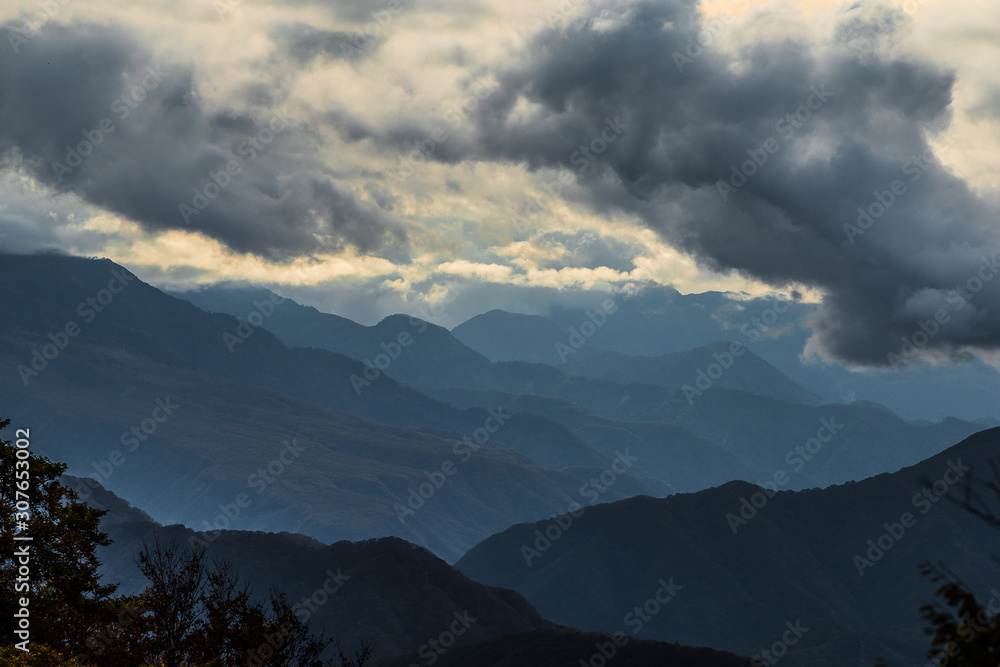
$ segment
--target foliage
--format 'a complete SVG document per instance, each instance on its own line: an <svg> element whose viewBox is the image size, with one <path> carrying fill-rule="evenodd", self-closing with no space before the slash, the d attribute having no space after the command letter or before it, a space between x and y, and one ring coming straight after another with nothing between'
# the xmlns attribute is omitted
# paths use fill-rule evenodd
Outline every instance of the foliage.
<svg viewBox="0 0 1000 667"><path fill-rule="evenodd" d="M230 562L223 561L207 567L203 550L183 547L176 543L164 546L157 541L152 545L147 544L138 556L139 568L151 583L142 594L143 604L150 614L150 634L143 657L150 663L171 667L190 665L216 666L235 664L247 664L266 667L321 667L329 662L320 657L332 641L312 635L282 594L272 591L266 603L255 601L250 587L241 583ZM362 667L371 655L370 646L366 645L351 658L335 645L342 667Z"/></svg>
<svg viewBox="0 0 1000 667"><path fill-rule="evenodd" d="M921 610L925 619L930 625L926 631L933 639L927 657L936 664L958 666L1000 665L1000 619L990 613L988 609L977 601L976 596L960 581L941 568L927 565L923 573L940 585L935 594L945 602L935 602L924 606Z"/></svg>
<svg viewBox="0 0 1000 667"><path fill-rule="evenodd" d="M0 646L0 667L66 667L77 664L46 645L32 644L30 652L26 653L11 646Z"/></svg>
<svg viewBox="0 0 1000 667"><path fill-rule="evenodd" d="M66 656L86 652L88 638L115 623L120 600L113 598L116 586L101 583L96 548L111 543L98 525L104 512L79 502L77 493L59 483L66 466L31 453L19 460L14 442L0 440L0 593L0 629L6 642L14 637L17 598L26 597L30 600L31 643L56 647ZM18 581L18 564L13 552L25 544L29 555L30 574ZM30 507L27 513L17 511L17 502L24 499L24 493L28 496ZM15 541L15 533L31 536L31 541ZM10 424L10 420L2 420L0 430Z"/></svg>

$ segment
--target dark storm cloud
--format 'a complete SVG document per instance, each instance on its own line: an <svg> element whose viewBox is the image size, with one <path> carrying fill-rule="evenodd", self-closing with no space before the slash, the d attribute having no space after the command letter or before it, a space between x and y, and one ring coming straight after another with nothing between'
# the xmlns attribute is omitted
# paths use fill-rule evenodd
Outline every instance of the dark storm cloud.
<svg viewBox="0 0 1000 667"><path fill-rule="evenodd" d="M628 13L613 20L622 3L595 6L586 19L538 35L521 63L498 75L501 85L478 112L479 158L576 171L596 210L624 209L637 215L671 242L715 270L731 270L778 285L799 282L822 289L827 296L815 320L814 343L825 352L853 363L887 366L921 348L958 358L966 348L1000 348L1000 276L993 278L998 247L997 210L937 162L927 143L928 134L948 125L954 77L952 71L892 54L887 37L904 18L880 5L859 5L846 11L831 43L818 44L768 38L759 21L753 28L763 35L732 58L697 44L720 32L720 18L704 24L694 0L631 3ZM514 107L522 98L535 104L532 118L524 119Z"/></svg>
<svg viewBox="0 0 1000 667"><path fill-rule="evenodd" d="M239 113L208 113L196 96L191 69L161 62L123 30L104 26L77 24L67 26L49 23L29 41L0 59L0 152L47 185L134 220L150 231L185 229L200 231L238 251L279 258L339 249L347 243L367 252L400 251L406 246L401 226L375 205L364 203L332 178L317 153L313 136L278 110L265 110L252 117Z"/></svg>

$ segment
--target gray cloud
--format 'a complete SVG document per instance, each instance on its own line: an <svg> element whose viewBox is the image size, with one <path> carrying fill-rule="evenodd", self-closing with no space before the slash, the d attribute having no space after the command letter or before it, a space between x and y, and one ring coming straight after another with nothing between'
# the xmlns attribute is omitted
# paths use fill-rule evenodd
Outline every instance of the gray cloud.
<svg viewBox="0 0 1000 667"><path fill-rule="evenodd" d="M334 0L299 0L304 3L330 6L338 19L359 23L379 23L384 24L388 21L385 12L396 13L415 11L426 13L442 12L451 15L460 15L479 16L489 12L488 6L479 0Z"/></svg>
<svg viewBox="0 0 1000 667"><path fill-rule="evenodd" d="M337 182L318 155L313 134L269 108L252 116L238 112L208 113L199 102L190 68L157 62L152 54L121 28L94 25L48 23L14 54L0 58L0 151L7 163L26 170L40 182L136 221L148 231L187 229L199 231L237 250L277 259L354 246L367 253L389 252L404 258L407 239L401 224L377 206L358 200L348 188Z"/></svg>
<svg viewBox="0 0 1000 667"><path fill-rule="evenodd" d="M343 59L351 61L360 60L374 52L382 40L359 32L354 33L324 30L307 24L295 23L282 25L272 30L271 35L284 54L301 66L309 65L318 60Z"/></svg>
<svg viewBox="0 0 1000 667"><path fill-rule="evenodd" d="M814 320L813 344L826 354L863 365L888 365L909 343L932 353L959 358L970 348L1000 348L1000 278L980 282L997 249L997 210L936 161L928 148L928 136L949 124L954 73L895 54L889 38L905 18L883 7L859 6L846 10L833 40L823 45L762 37L730 59L712 48L697 49L697 38L705 26L694 0L631 3L623 16L620 3L601 3L567 28L539 33L522 62L500 75L501 87L478 111L479 149L467 157L526 163L531 168L563 168L576 171L596 210L623 210L637 215L666 239L714 270L733 271L778 285L800 282L823 290L827 296ZM538 105L531 119L517 119L513 110L521 98ZM608 11L620 18L608 28ZM871 225L858 209L872 213Z"/></svg>

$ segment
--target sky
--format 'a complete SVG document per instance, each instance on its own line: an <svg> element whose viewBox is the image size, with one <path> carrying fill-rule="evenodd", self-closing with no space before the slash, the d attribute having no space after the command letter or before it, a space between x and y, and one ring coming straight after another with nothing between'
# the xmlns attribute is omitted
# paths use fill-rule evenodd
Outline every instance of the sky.
<svg viewBox="0 0 1000 667"><path fill-rule="evenodd" d="M626 285L656 282L690 294L718 289L744 295L793 294L818 303L809 352L857 365L883 366L901 341L938 323L923 352L937 361L994 355L1000 344L1000 280L991 283L999 245L1000 114L1000 4L986 0L879 2L774 1L396 0L175 0L125 4L99 0L12 0L0 6L0 251L50 251L111 258L155 285L177 290L220 281L252 281L311 305L368 323L395 312L416 312L461 290L462 306L443 310L438 322L449 327L490 308L542 314L551 303L581 303Z"/></svg>

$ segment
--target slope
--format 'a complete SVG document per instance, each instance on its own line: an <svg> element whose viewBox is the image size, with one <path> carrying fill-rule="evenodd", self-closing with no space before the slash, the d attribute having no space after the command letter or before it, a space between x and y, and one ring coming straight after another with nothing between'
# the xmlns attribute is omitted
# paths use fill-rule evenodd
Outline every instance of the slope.
<svg viewBox="0 0 1000 667"><path fill-rule="evenodd" d="M915 467L830 489L770 494L742 482L662 500L635 498L589 509L565 530L552 528L553 521L516 526L479 544L457 563L460 570L481 581L518 590L548 618L586 630L611 631L636 620L635 607L651 595L658 581L668 580L683 588L645 625L644 637L756 655L780 639L789 622L809 628L782 664L839 665L844 654L863 639L870 650L898 663L915 664L927 646L918 609L931 598L934 585L918 573L921 562L943 562L988 599L1000 573L990 554L1000 552L1000 534L940 496L946 493L960 497L968 479L989 475L1000 444L1000 428L978 434ZM717 632L723 617L728 631Z"/></svg>

